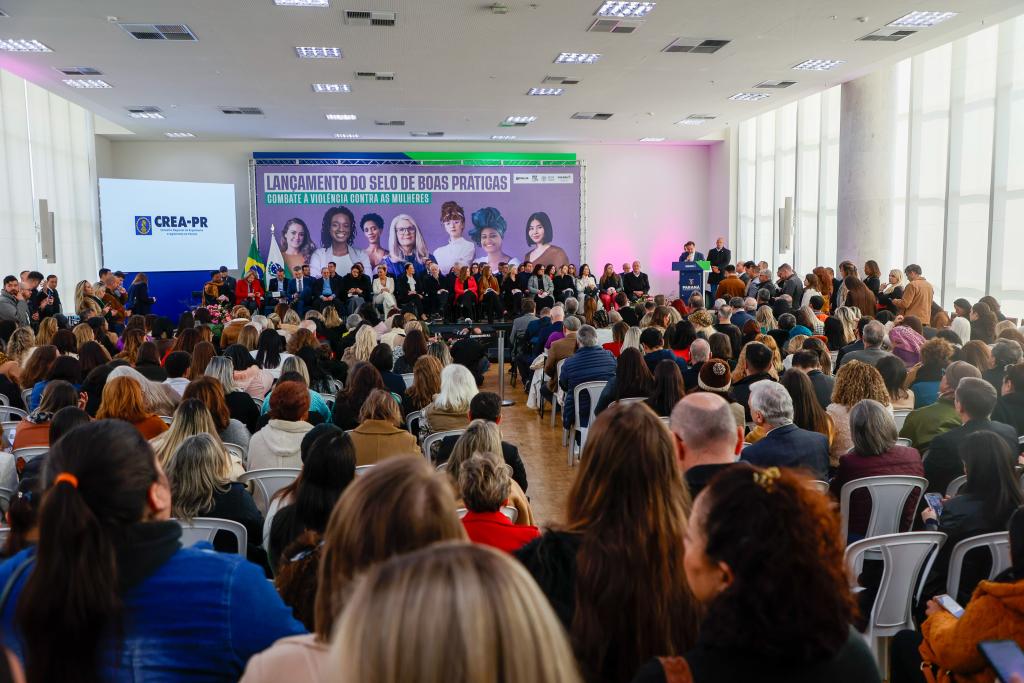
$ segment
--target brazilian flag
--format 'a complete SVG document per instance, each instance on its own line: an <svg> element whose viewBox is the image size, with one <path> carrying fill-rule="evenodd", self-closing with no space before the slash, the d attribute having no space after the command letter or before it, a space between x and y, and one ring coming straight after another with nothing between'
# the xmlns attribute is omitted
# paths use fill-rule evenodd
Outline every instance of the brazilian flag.
<svg viewBox="0 0 1024 683"><path fill-rule="evenodd" d="M256 269L257 278L262 281L265 273L265 264L259 252L256 237L253 236L247 258L242 273L242 278L252 269Z"/></svg>

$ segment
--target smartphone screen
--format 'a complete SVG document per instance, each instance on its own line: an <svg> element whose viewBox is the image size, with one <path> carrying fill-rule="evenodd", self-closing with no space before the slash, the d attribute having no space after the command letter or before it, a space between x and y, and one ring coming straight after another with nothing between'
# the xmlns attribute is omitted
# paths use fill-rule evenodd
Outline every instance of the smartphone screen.
<svg viewBox="0 0 1024 683"><path fill-rule="evenodd" d="M929 506L934 511L937 516L941 516L943 510L942 495L938 493L925 493L924 497L926 502Z"/></svg>
<svg viewBox="0 0 1024 683"><path fill-rule="evenodd" d="M978 648L996 673L1001 683L1009 683L1010 677L1015 674L1024 676L1024 653L1015 641L1009 640L987 641L979 643Z"/></svg>
<svg viewBox="0 0 1024 683"><path fill-rule="evenodd" d="M951 597L948 595L943 594L943 595L936 596L936 599L943 608L957 618L961 617L964 611L962 607Z"/></svg>

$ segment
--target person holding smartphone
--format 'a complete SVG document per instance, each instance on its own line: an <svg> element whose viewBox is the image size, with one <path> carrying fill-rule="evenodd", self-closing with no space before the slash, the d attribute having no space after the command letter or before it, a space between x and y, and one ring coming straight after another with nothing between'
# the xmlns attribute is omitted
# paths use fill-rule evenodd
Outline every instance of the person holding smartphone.
<svg viewBox="0 0 1024 683"><path fill-rule="evenodd" d="M955 614L955 606L948 596L938 596L928 601L926 610L927 618L921 625L920 631L902 631L896 635L892 644L892 683L935 681L940 682L992 682L996 676L979 645L982 641L1009 640L1024 643L1024 508L1018 508L1009 521L1011 567L991 581L980 582L958 618ZM943 602L954 610L945 609Z"/></svg>

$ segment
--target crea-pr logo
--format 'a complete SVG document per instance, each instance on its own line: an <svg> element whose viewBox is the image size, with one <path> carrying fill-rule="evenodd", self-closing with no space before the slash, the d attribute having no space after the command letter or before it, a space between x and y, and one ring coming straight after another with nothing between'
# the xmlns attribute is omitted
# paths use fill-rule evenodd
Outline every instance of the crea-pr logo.
<svg viewBox="0 0 1024 683"><path fill-rule="evenodd" d="M149 216L135 216L135 235L148 236L152 234L152 218Z"/></svg>

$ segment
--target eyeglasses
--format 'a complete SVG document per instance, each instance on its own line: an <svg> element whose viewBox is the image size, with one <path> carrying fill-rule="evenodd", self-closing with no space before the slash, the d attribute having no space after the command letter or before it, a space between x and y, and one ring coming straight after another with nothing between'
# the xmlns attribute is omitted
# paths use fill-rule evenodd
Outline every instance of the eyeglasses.
<svg viewBox="0 0 1024 683"><path fill-rule="evenodd" d="M413 234L417 231L415 227L400 227L395 230L399 233Z"/></svg>

